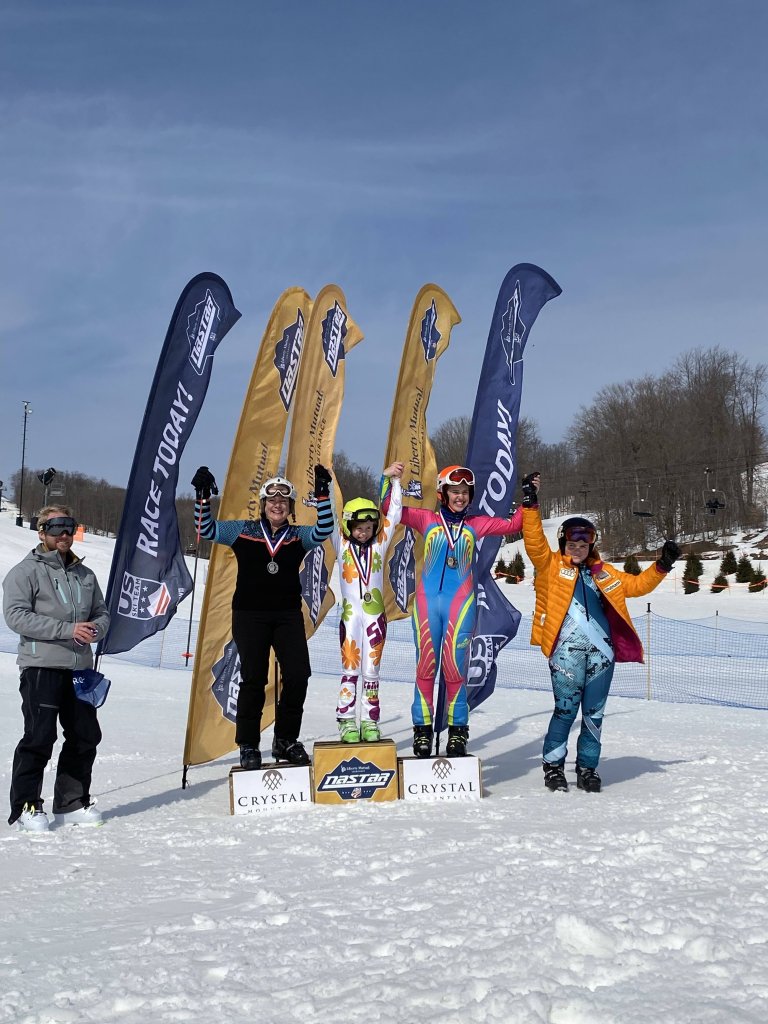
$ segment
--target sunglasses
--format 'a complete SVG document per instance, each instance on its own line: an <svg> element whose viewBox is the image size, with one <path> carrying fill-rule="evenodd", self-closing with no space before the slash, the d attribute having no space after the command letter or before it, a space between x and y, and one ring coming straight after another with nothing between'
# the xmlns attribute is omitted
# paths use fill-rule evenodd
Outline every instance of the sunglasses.
<svg viewBox="0 0 768 1024"><path fill-rule="evenodd" d="M265 494L267 498L277 498L279 497L289 499L291 494L291 487L285 484L270 484L265 489Z"/></svg>
<svg viewBox="0 0 768 1024"><path fill-rule="evenodd" d="M448 473L443 479L443 485L458 485L464 483L470 486L475 486L475 475L468 467L458 467Z"/></svg>
<svg viewBox="0 0 768 1024"><path fill-rule="evenodd" d="M76 520L70 517L53 517L46 520L40 527L43 532L52 536L59 536L66 533L73 536L78 525Z"/></svg>
<svg viewBox="0 0 768 1024"><path fill-rule="evenodd" d="M590 545L595 543L596 537L596 531L591 529L578 526L580 527L570 527L565 530L565 539L570 542L579 541L585 542Z"/></svg>

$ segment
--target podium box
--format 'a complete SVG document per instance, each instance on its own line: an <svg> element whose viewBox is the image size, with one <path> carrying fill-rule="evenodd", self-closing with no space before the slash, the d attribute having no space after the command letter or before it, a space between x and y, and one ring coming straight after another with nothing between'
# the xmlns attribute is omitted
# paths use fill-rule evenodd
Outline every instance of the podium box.
<svg viewBox="0 0 768 1024"><path fill-rule="evenodd" d="M482 770L480 759L474 756L448 758L439 756L424 758L408 757L398 759L398 777L400 798L404 800L429 802L442 801L478 801L483 797Z"/></svg>
<svg viewBox="0 0 768 1024"><path fill-rule="evenodd" d="M239 767L233 767L229 774L230 810L232 815L246 815L290 812L310 807L313 800L309 766L295 766L280 764L267 764L262 769L247 771Z"/></svg>
<svg viewBox="0 0 768 1024"><path fill-rule="evenodd" d="M340 804L358 801L392 801L398 799L398 781L396 745L392 739L384 739L370 743L343 743L339 741L322 741L314 744L313 757L313 790L315 804Z"/></svg>

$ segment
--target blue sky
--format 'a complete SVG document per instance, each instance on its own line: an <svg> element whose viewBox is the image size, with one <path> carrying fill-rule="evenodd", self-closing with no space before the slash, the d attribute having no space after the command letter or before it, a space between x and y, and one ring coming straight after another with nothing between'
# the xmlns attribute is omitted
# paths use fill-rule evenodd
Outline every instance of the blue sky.
<svg viewBox="0 0 768 1024"><path fill-rule="evenodd" d="M336 445L356 461L380 469L407 319L418 288L432 280L447 290L463 317L440 364L427 419L432 429L452 415L470 414L498 286L515 262L536 262L556 278L564 293L543 309L527 346L522 412L535 420L545 441L561 441L578 411L606 384L666 371L681 352L720 344L754 363L766 359L768 212L768 147L766 127L768 4L682 0L506 2L247 2L38 0L0 5L0 440L0 478L7 480L20 465L24 398L35 409L28 422L27 465L74 469L124 485L158 355L178 294L192 275L207 269L225 277L243 317L218 349L207 402L181 464L182 491L200 461L223 476L257 347L273 303L284 288L296 283L314 294L327 282L340 284L366 337L347 361L347 393Z"/></svg>

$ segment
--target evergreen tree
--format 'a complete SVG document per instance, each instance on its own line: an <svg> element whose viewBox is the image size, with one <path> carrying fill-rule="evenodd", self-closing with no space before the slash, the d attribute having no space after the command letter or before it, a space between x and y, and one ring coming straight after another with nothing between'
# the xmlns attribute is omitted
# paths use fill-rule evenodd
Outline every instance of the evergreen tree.
<svg viewBox="0 0 768 1024"><path fill-rule="evenodd" d="M642 571L637 558L633 552L625 560L623 568L626 573L634 575L639 575Z"/></svg>
<svg viewBox="0 0 768 1024"><path fill-rule="evenodd" d="M510 564L509 570L510 574L506 581L511 584L518 584L525 576L525 563L521 553L517 550Z"/></svg>
<svg viewBox="0 0 768 1024"><path fill-rule="evenodd" d="M689 554L686 560L684 570L683 587L685 595L699 592L699 578L701 574L700 561L694 554Z"/></svg>
<svg viewBox="0 0 768 1024"><path fill-rule="evenodd" d="M711 586L711 593L719 593L729 588L729 583L726 575L721 571L715 578Z"/></svg>
<svg viewBox="0 0 768 1024"><path fill-rule="evenodd" d="M738 567L736 558L733 550L727 551L722 560L720 568L720 572L726 575L732 574L736 572Z"/></svg>
<svg viewBox="0 0 768 1024"><path fill-rule="evenodd" d="M753 581L754 577L754 569L752 563L747 555L742 555L738 561L735 579L740 583L749 583Z"/></svg>
<svg viewBox="0 0 768 1024"><path fill-rule="evenodd" d="M509 570L507 565L501 556L496 564L494 571L496 575L506 576Z"/></svg>
<svg viewBox="0 0 768 1024"><path fill-rule="evenodd" d="M763 591L768 585L768 581L766 580L766 576L761 567L759 567L753 571L753 577L748 586L748 591L757 593Z"/></svg>

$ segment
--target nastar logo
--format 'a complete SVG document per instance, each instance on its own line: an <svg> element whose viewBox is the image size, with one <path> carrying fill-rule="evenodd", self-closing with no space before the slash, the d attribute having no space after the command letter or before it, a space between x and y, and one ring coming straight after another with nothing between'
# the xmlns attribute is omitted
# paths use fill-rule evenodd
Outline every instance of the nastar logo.
<svg viewBox="0 0 768 1024"><path fill-rule="evenodd" d="M324 598L328 588L328 574L325 565L324 549L322 545L313 549L305 559L300 574L300 579L302 586L302 594L311 622L316 625Z"/></svg>
<svg viewBox="0 0 768 1024"><path fill-rule="evenodd" d="M423 493L421 482L419 479L411 478L405 488L403 488L402 493L403 497L412 497L422 501Z"/></svg>
<svg viewBox="0 0 768 1024"><path fill-rule="evenodd" d="M304 337L305 320L302 312L298 308L296 321L285 329L275 348L274 364L280 376L280 383L279 394L284 406L287 411L292 401L298 377L298 373Z"/></svg>
<svg viewBox="0 0 768 1024"><path fill-rule="evenodd" d="M187 336L190 347L189 361L196 373L202 377L206 359L213 357L213 351L209 351L209 346L213 346L217 336L216 332L220 316L220 308L207 288L205 299L197 304L193 313L188 316Z"/></svg>
<svg viewBox="0 0 768 1024"><path fill-rule="evenodd" d="M118 614L135 620L146 620L165 615L170 607L171 601L170 591L164 582L138 577L124 571L118 607Z"/></svg>
<svg viewBox="0 0 768 1024"><path fill-rule="evenodd" d="M435 358L436 350L442 334L437 330L437 321L438 317L435 300L433 300L430 307L426 311L421 323L421 340L424 351L425 360L428 362Z"/></svg>
<svg viewBox="0 0 768 1024"><path fill-rule="evenodd" d="M383 770L372 762L362 762L358 757L352 757L347 761L343 761L325 775L316 787L318 792L336 792L342 800L370 799L376 791L386 789L395 775L393 770Z"/></svg>
<svg viewBox="0 0 768 1024"><path fill-rule="evenodd" d="M344 341L347 331L346 325L347 321L347 315L337 301L333 307L327 311L326 317L322 322L322 343L326 362L335 378L339 361L345 357L344 346Z"/></svg>
<svg viewBox="0 0 768 1024"><path fill-rule="evenodd" d="M240 659L234 640L230 640L224 649L223 656L213 664L212 671L214 681L211 687L212 695L219 705L225 718L235 724L239 692L241 682Z"/></svg>
<svg viewBox="0 0 768 1024"><path fill-rule="evenodd" d="M410 527L406 527L404 537L396 544L389 566L389 578L395 597L396 602L401 611L406 612L409 600L415 591L415 558L414 554L415 538L413 531Z"/></svg>
<svg viewBox="0 0 768 1024"><path fill-rule="evenodd" d="M515 384L515 364L522 360L523 341L527 328L520 318L520 311L522 302L520 282L517 280L512 296L509 301L506 312L502 315L501 340L507 364L509 368L509 378L511 383Z"/></svg>

